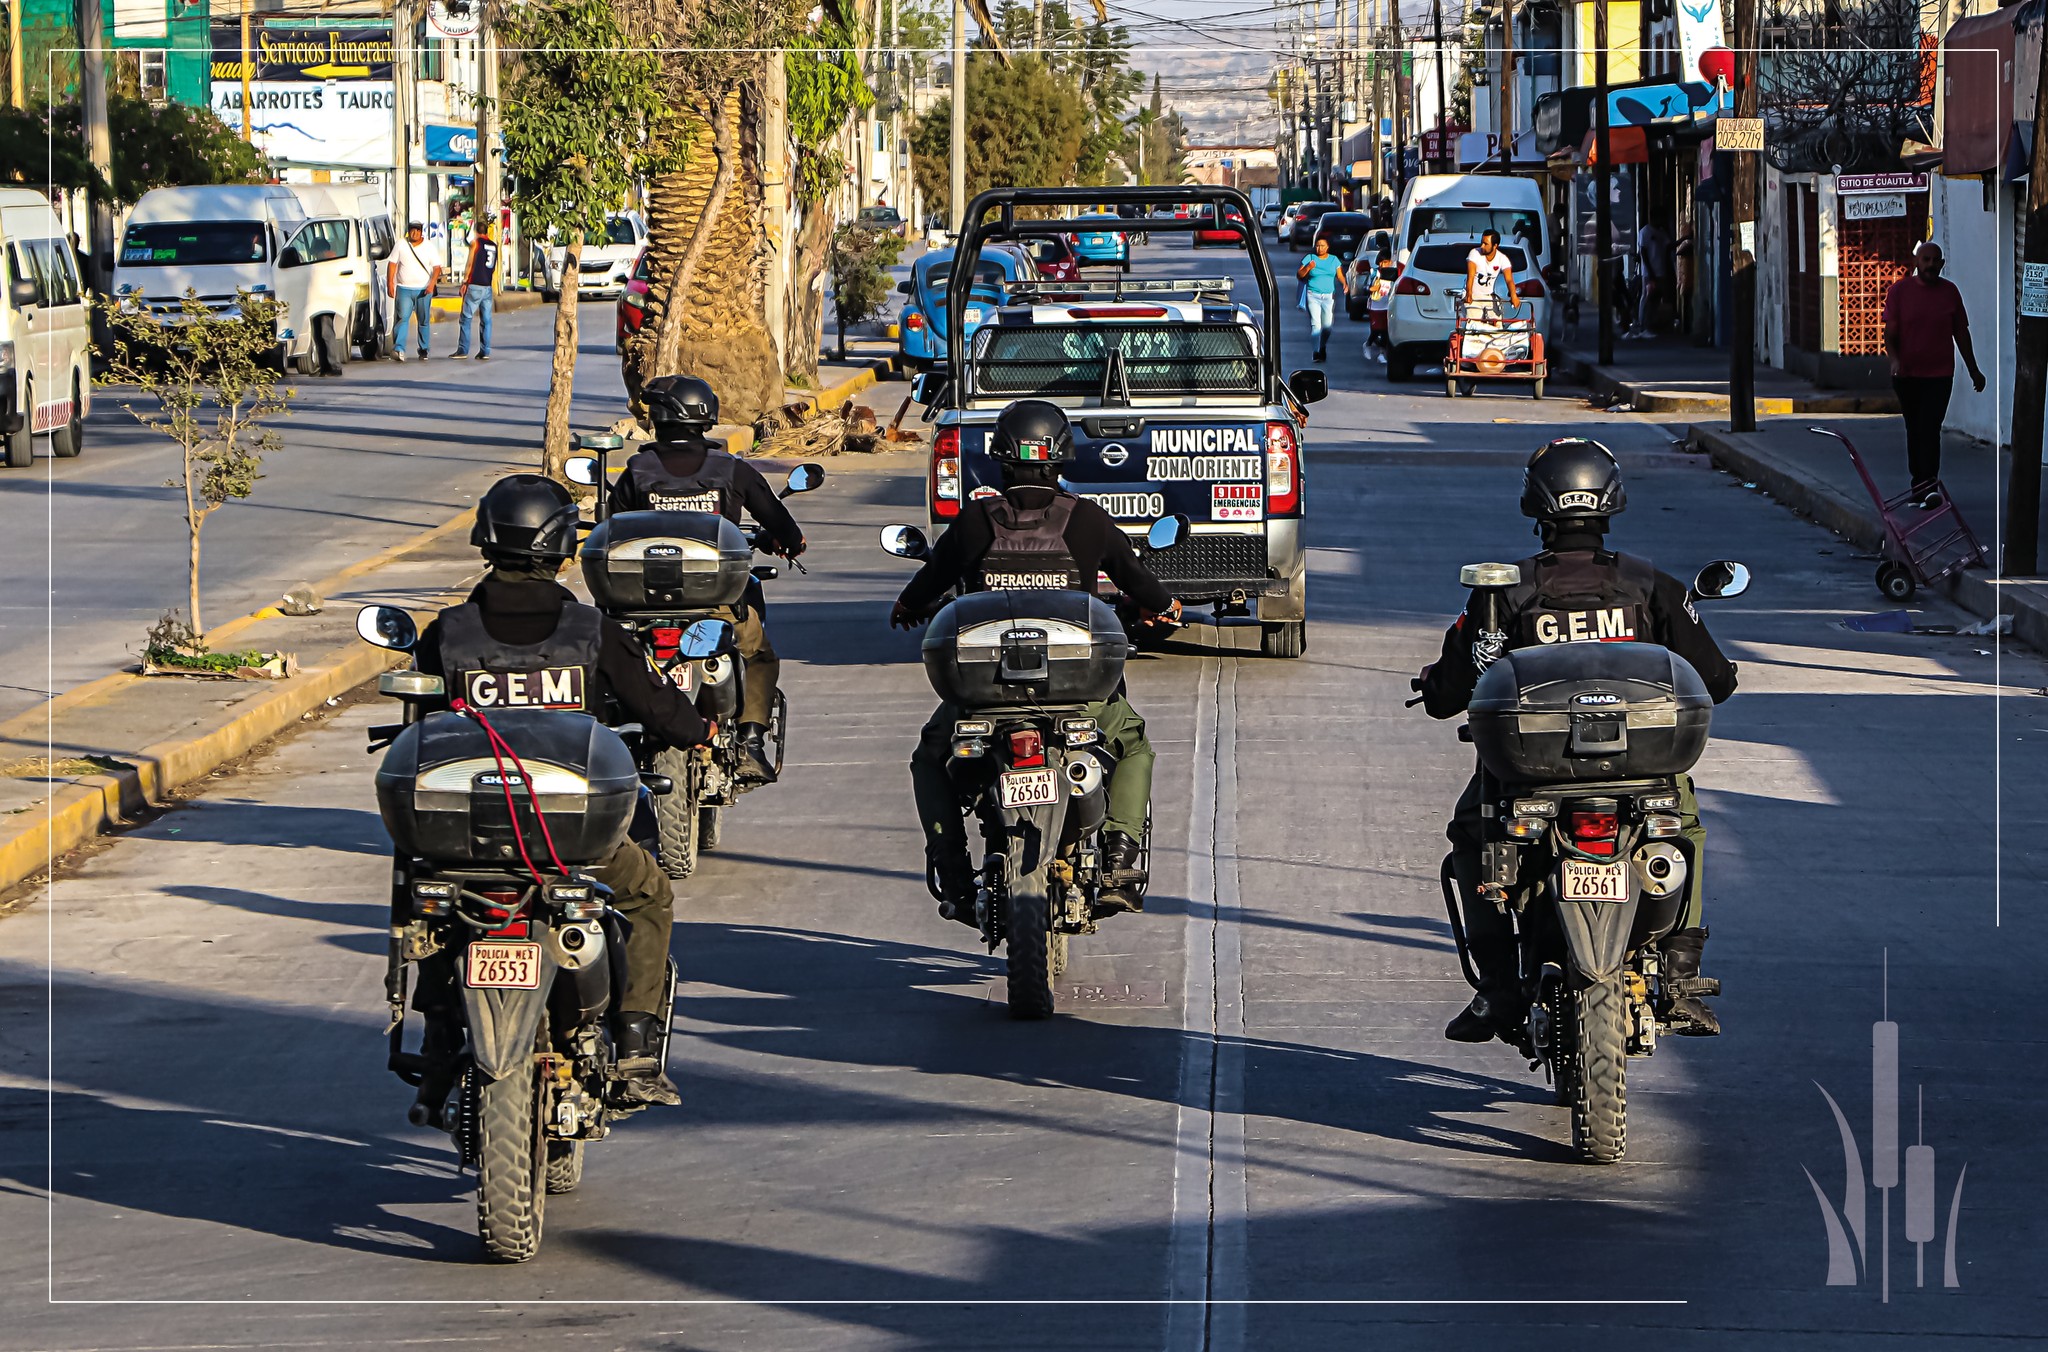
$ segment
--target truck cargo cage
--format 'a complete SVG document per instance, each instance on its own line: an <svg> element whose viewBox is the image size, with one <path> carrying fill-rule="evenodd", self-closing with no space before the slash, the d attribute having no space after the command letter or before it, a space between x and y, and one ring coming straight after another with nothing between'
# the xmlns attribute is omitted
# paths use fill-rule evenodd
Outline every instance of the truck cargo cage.
<svg viewBox="0 0 2048 1352"><path fill-rule="evenodd" d="M1041 278L1014 281L1006 285L1005 292L1011 300L1031 300L1043 295L1055 300L1109 296L1118 300L1131 296L1185 295L1197 299L1230 299L1234 280L1228 277L1177 279L1129 279L1065 282Z"/></svg>

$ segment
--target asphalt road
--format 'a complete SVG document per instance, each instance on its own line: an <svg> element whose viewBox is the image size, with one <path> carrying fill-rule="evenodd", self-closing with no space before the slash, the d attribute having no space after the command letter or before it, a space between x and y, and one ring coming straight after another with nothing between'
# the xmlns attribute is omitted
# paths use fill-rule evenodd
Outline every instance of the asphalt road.
<svg viewBox="0 0 2048 1352"><path fill-rule="evenodd" d="M501 313L490 362L453 361L454 325L433 325L433 358L425 363L351 363L341 379L292 378L292 413L276 424L283 448L265 458L262 480L249 500L227 504L203 528L202 615L212 625L267 605L295 583L316 580L455 515L499 474L535 466L549 377L554 311L550 308ZM130 661L159 614L186 606L186 539L177 450L167 437L142 429L120 405L121 390L100 390L79 459L53 460L40 440L33 468L0 471L0 571L18 582L0 602L0 718ZM609 301L585 305L573 426L607 426L624 413Z"/></svg>
<svg viewBox="0 0 2048 1352"><path fill-rule="evenodd" d="M803 502L813 570L773 585L771 614L795 715L786 782L746 800L681 902L680 1109L641 1116L593 1151L582 1190L550 1202L544 1253L517 1269L479 1263L471 1192L443 1136L404 1125L409 1092L380 1068L384 848L360 733L381 711L354 707L105 851L0 930L0 1254L0 1347L82 1349L441 1346L742 1349L1556 1349L1627 1340L1678 1349L2036 1346L2044 1322L2039 991L2048 666L1967 636L1849 633L1837 621L1881 608L1865 563L1832 537L1670 446L1662 428L1561 400L1445 399L1438 386L1391 390L1359 360L1352 326L1333 347L1334 395L1309 428L1313 564L1310 651L1292 663L1187 643L1129 669L1160 753L1152 904L1079 945L1063 1017L1012 1025L991 989L1000 970L924 897L904 760L931 702L910 638L883 624L903 567L875 549L875 527L922 510L915 477L845 471ZM1447 1044L1438 1030L1464 999L1435 884L1445 814L1471 763L1451 729L1401 705L1459 603L1458 565L1527 552L1518 467L1534 444L1568 430L1598 434L1624 457L1631 501L1615 540L1681 574L1717 556L1748 561L1757 585L1708 616L1743 671L1698 777L1711 840L1709 969L1725 981L1723 1038L1669 1042L1631 1068L1629 1157L1611 1169L1572 1163L1566 1115L1510 1050ZM1823 1206L1843 1201L1843 1111L1859 1184L1873 1160L1871 1025L1887 1017L1899 1030L1902 1142L1934 1148L1934 1239L1916 1253L1901 1186L1867 1193L1868 1281L1831 1289ZM1959 1289L1941 1289L1952 1223Z"/></svg>

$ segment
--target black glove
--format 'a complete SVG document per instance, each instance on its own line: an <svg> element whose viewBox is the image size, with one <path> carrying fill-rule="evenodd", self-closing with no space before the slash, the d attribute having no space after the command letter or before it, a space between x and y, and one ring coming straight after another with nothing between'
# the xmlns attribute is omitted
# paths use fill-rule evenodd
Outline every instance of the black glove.
<svg viewBox="0 0 2048 1352"><path fill-rule="evenodd" d="M909 630L917 628L924 622L923 618L906 607L899 599L893 606L890 618L891 627Z"/></svg>

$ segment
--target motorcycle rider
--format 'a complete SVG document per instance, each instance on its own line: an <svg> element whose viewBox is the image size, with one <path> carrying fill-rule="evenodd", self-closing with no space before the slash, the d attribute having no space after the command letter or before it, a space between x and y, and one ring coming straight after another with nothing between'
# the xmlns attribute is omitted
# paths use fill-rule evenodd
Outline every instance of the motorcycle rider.
<svg viewBox="0 0 2048 1352"><path fill-rule="evenodd" d="M718 400L709 383L694 377L673 375L656 378L645 386L641 395L655 434L655 443L631 457L610 490L609 511L674 510L716 512L741 525L743 508L768 533L772 552L794 561L807 547L802 530L757 468L725 451L705 435L718 423ZM724 616L734 625L735 646L746 665L745 690L739 725L740 779L749 784L772 783L777 777L762 745L775 709L780 664L764 630L765 600L759 580L750 580L741 604Z"/></svg>
<svg viewBox="0 0 2048 1352"><path fill-rule="evenodd" d="M1070 588L1094 593L1098 576L1105 573L1121 592L1141 607L1149 624L1162 616L1178 622L1181 605L1139 561L1128 538L1104 509L1059 487L1060 467L1074 459L1072 429L1064 411L1046 400L1024 400L1011 403L998 418L988 448L1004 481L1000 496L970 499L894 604L890 624L907 629L922 623L948 590ZM1154 753L1141 718L1120 689L1112 698L1091 707L1104 741L1119 757L1109 783L1103 842L1103 889L1096 904L1099 915L1142 909L1141 841L1149 809ZM975 883L960 806L948 769L956 708L943 702L923 729L911 762L914 793L926 839L928 869L942 892L941 915L975 926Z"/></svg>
<svg viewBox="0 0 2048 1352"><path fill-rule="evenodd" d="M1603 544L1611 519L1626 507L1621 473L1613 455L1597 441L1567 437L1545 444L1528 461L1521 503L1523 514L1535 518L1544 550L1520 563L1521 582L1502 597L1503 634L1485 643L1467 609L1446 631L1440 658L1423 672L1418 684L1426 712L1439 720L1464 714L1481 670L1504 650L1573 640L1571 635L1614 634L1661 644L1693 665L1717 705L1736 689L1737 673L1694 612L1685 586L1644 559L1607 550ZM1447 827L1469 951L1481 984L1468 1008L1446 1027L1445 1037L1460 1042L1515 1041L1526 1004L1518 988L1518 952L1509 916L1478 893L1485 828L1479 775L1475 771ZM1699 997L1700 963L1708 929L1702 924L1704 833L1690 776L1676 776L1683 831L1692 858L1679 925L1661 941L1661 971L1672 1000L1666 1019L1681 1035L1717 1035L1719 1020Z"/></svg>
<svg viewBox="0 0 2048 1352"><path fill-rule="evenodd" d="M498 481L480 500L471 538L492 568L464 602L442 612L427 628L415 650L416 669L443 677L450 697L483 711L525 707L576 709L602 717L610 699L653 734L679 747L700 744L716 732L679 690L655 679L643 650L630 630L606 622L601 611L579 602L554 579L576 551L579 508L565 487L542 475L518 474ZM658 1012L664 1003L674 899L669 881L644 847L628 839L589 871L612 891L612 905L631 922L625 945L626 981L618 1002L616 1056L638 1102L674 1103L681 1101L654 1056L662 1041ZM451 968L431 981L424 966L417 1005L427 1017L431 1048L440 1006L456 998ZM511 678L541 672L556 678L546 682ZM441 1038L451 1025L443 1015Z"/></svg>

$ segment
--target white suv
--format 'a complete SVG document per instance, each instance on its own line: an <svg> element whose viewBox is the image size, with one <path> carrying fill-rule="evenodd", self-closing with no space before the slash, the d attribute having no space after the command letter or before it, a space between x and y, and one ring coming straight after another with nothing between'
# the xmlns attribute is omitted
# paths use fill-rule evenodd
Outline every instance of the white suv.
<svg viewBox="0 0 2048 1352"><path fill-rule="evenodd" d="M1387 337L1390 349L1387 361L1389 381L1404 381L1412 378L1418 366L1439 366L1447 353L1457 314L1458 296L1466 287L1466 258L1479 242L1477 236L1448 236L1429 234L1418 239L1396 281L1388 304ZM1536 333L1549 334L1550 310L1546 283L1532 270L1527 252L1521 244L1503 244L1499 250L1508 260L1527 315L1533 309Z"/></svg>

